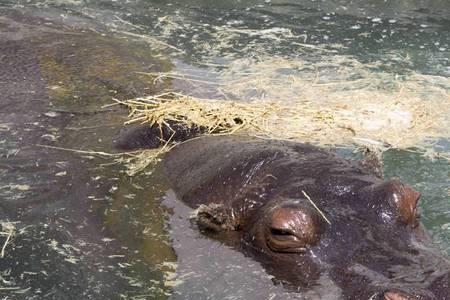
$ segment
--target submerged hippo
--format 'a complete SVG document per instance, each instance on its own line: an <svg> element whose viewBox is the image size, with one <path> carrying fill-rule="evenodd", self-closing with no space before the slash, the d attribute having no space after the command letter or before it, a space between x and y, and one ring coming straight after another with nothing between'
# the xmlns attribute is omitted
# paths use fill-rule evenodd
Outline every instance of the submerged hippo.
<svg viewBox="0 0 450 300"><path fill-rule="evenodd" d="M420 195L412 187L397 180L383 181L377 172L359 162L346 160L333 153L308 144L237 136L217 136L192 139L177 146L163 157L163 168L178 197L191 207L198 210L197 223L201 229L213 236L217 235L240 250L258 260L276 279L301 292L315 285L319 278L325 275L341 288L343 299L382 299L391 300L414 299L450 299L450 262L430 246L430 240L424 232L419 222L416 207ZM150 132L131 136L152 140ZM122 137L119 144L126 145L127 138ZM140 141L140 146L153 144Z"/></svg>

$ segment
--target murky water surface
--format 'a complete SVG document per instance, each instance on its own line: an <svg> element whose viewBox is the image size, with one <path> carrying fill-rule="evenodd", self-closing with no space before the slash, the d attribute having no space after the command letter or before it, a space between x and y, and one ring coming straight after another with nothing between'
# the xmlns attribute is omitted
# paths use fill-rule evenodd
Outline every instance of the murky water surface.
<svg viewBox="0 0 450 300"><path fill-rule="evenodd" d="M291 293L272 283L270 276L254 261L198 233L188 222L189 209L176 201L156 168L133 177L127 176L118 156L100 155L98 151L114 153L111 141L126 118L126 109L110 105L112 98L123 99L173 89L202 96L224 97L211 83L248 72L248 66L275 58L279 61L308 62L304 70L294 63L275 70L281 74L297 74L322 68L321 61L332 61L334 68L327 65L326 80L356 80L358 75L342 73L350 61L357 62L375 74L380 72L403 76L414 73L443 79L430 84L448 91L447 79L450 75L450 7L447 1L300 1L116 1L2 1L0 5L0 218L1 225L0 294L5 299L298 299L333 299L337 293L334 289L315 291L305 296ZM386 151L383 158L387 177L398 177L412 184L422 192L421 209L423 222L437 244L450 255L450 164L448 160L431 155L433 150L449 155L450 141L442 139L434 142L429 155L415 149ZM176 78L156 81L141 72L169 72L191 76L198 80L189 82ZM246 90L242 99L264 97L260 92ZM350 146L343 154L353 157Z"/></svg>

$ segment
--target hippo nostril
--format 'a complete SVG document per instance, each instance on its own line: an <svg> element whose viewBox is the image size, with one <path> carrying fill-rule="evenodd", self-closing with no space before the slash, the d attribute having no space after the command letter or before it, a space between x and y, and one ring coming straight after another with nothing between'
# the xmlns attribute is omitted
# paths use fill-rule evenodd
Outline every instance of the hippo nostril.
<svg viewBox="0 0 450 300"><path fill-rule="evenodd" d="M384 294L384 300L407 300L412 299L414 298L410 295L404 292L398 291L386 291Z"/></svg>

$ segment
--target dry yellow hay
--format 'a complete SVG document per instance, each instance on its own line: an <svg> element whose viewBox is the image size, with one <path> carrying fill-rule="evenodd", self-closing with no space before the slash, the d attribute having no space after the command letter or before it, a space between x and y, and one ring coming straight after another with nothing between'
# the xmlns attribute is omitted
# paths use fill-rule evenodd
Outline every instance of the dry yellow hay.
<svg viewBox="0 0 450 300"><path fill-rule="evenodd" d="M277 101L260 101L240 102L225 100L219 100L201 99L174 93L164 94L135 99L123 102L131 108L130 119L126 124L139 123L162 124L168 120L183 122L190 126L195 124L209 128L209 134L219 134L239 132L263 136L268 138L289 139L311 142L321 144L355 144L367 142L374 144L387 144L391 147L400 148L406 148L416 146L424 139L439 134L435 131L436 112L420 101L416 101L413 105L389 99L380 95L374 99L374 103L363 103L356 107L351 104L358 97L365 97L359 93L354 93L351 98L336 97L335 102L329 101L326 106L318 103L299 99L294 102L284 103Z"/></svg>
<svg viewBox="0 0 450 300"><path fill-rule="evenodd" d="M340 56L335 56L313 64L305 61L274 58L257 61L236 60L212 80L206 80L200 76L180 72L147 74L156 81L169 80L174 84L191 86L190 95L171 92L119 102L130 107L130 119L127 123L138 123L161 124L168 120L183 122L189 126L196 125L207 127L210 134L228 134L236 132L276 139L286 139L325 145L349 145L354 144L382 148L420 148L429 155L432 143L441 138L450 138L450 78L412 73L404 76L376 71L377 65L362 64L354 59ZM442 157L447 158L446 153L437 153Z"/></svg>
<svg viewBox="0 0 450 300"><path fill-rule="evenodd" d="M1 227L0 236L1 236L5 237L5 241L4 241L0 251L0 258L4 258L6 248L11 238L14 234L16 230L16 229L13 223L9 222L2 222L0 223Z"/></svg>

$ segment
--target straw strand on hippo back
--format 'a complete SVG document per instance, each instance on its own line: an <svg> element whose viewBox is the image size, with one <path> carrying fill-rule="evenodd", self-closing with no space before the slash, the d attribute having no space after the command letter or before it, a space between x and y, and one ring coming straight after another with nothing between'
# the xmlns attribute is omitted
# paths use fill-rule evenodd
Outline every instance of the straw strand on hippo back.
<svg viewBox="0 0 450 300"><path fill-rule="evenodd" d="M186 141L168 152L163 159L164 170L174 190L182 201L198 211L197 221L201 229L209 232L210 236L232 231L228 242L257 260L280 281L301 292L315 286L322 276L328 276L342 291L341 299L383 299L390 300L413 299L450 299L449 274L450 262L430 246L430 241L418 221L417 204L420 194L410 186L398 180L383 181L372 168L367 168L357 162L344 159L334 153L306 144L241 136L209 136Z"/></svg>

